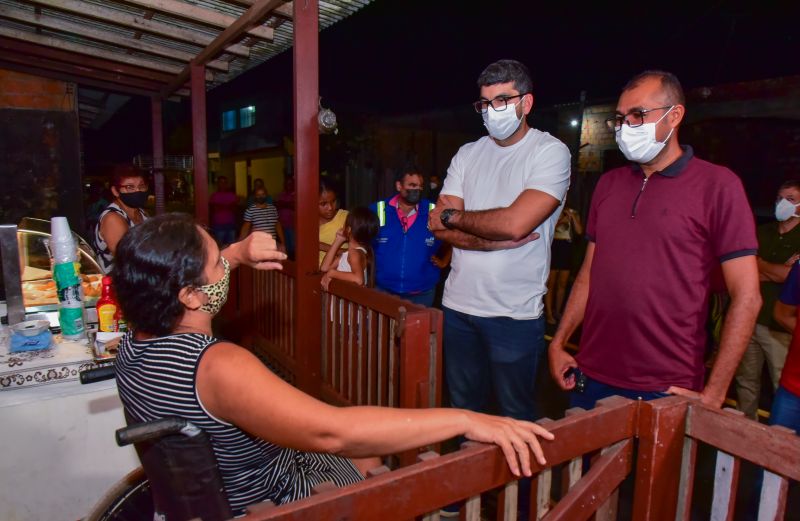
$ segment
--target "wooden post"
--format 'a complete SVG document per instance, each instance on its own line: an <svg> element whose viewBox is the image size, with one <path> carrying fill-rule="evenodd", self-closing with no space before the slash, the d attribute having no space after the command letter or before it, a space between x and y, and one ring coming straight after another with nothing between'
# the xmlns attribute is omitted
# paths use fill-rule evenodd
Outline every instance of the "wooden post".
<svg viewBox="0 0 800 521"><path fill-rule="evenodd" d="M407 313L402 324L402 335L399 350L399 362L400 382L398 406L402 408L425 408L430 406L430 399L427 394L428 388L429 368L430 316L427 310L421 309ZM405 466L414 462L415 456L415 451L408 451L400 455L400 466Z"/></svg>
<svg viewBox="0 0 800 521"><path fill-rule="evenodd" d="M165 212L164 177L163 169L164 163L163 127L162 110L162 100L154 95L151 100L152 151L153 163L155 206L156 214L159 215Z"/></svg>
<svg viewBox="0 0 800 521"><path fill-rule="evenodd" d="M638 425L639 441L633 511L633 521L643 521L653 519L675 519L676 514L685 434L685 422L688 405L687 399L675 396L640 404Z"/></svg>
<svg viewBox="0 0 800 521"><path fill-rule="evenodd" d="M208 183L207 170L207 147L206 114L205 65L191 65L191 88L192 126L193 149L194 179L195 218L198 223L204 225L209 225Z"/></svg>
<svg viewBox="0 0 800 521"><path fill-rule="evenodd" d="M293 3L293 89L296 190L297 270L295 308L294 317L306 316L321 308L321 291L317 275L319 244L318 200L319 172L319 139L317 119L319 99L318 72L318 0L305 0ZM298 363L297 380L298 387L313 396L319 396L321 383L321 323L317 320L296 320L295 343Z"/></svg>

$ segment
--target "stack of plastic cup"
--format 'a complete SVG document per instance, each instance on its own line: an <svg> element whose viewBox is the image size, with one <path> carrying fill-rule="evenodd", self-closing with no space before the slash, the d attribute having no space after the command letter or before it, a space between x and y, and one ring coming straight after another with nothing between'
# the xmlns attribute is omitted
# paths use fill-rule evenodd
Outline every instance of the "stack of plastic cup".
<svg viewBox="0 0 800 521"><path fill-rule="evenodd" d="M50 247L54 258L53 277L55 281L58 295L59 307L59 320L62 332L62 337L67 340L79 340L85 338L85 331L83 301L83 290L81 285L80 268L77 257L76 246L66 217L53 217L51 221L51 236Z"/></svg>

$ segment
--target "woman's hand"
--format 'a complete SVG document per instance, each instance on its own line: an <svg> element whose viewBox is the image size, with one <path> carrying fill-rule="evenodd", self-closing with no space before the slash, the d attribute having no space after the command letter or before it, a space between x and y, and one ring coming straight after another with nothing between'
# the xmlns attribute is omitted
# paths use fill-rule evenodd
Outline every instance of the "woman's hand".
<svg viewBox="0 0 800 521"><path fill-rule="evenodd" d="M278 250L276 243L270 234L260 231L254 231L241 241L234 243L230 245L222 251L222 255L230 262L231 268L235 268L242 264L261 270L282 269L281 261L287 258L286 254Z"/></svg>
<svg viewBox="0 0 800 521"><path fill-rule="evenodd" d="M322 276L321 281L321 285L324 290L328 291L329 284L333 277L331 277L331 271L328 271Z"/></svg>
<svg viewBox="0 0 800 521"><path fill-rule="evenodd" d="M468 425L464 435L470 440L487 443L494 443L502 449L512 473L516 476L524 475L529 478L532 474L530 452L533 451L537 462L543 466L547 464L537 436L549 440L554 439L554 435L535 423L465 411L468 416Z"/></svg>

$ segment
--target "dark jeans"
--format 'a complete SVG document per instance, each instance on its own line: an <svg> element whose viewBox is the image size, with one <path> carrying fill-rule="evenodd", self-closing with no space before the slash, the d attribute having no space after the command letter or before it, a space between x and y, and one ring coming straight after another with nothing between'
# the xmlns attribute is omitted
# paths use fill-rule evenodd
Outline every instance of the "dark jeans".
<svg viewBox="0 0 800 521"><path fill-rule="evenodd" d="M435 294L435 287L427 291L416 293L396 293L384 288L377 288L380 290L392 294L409 301L415 304L427 307L432 307L433 305Z"/></svg>
<svg viewBox="0 0 800 521"><path fill-rule="evenodd" d="M212 226L212 233L220 247L226 246L236 241L236 227L231 223L230 225L218 225Z"/></svg>
<svg viewBox="0 0 800 521"><path fill-rule="evenodd" d="M451 402L454 407L481 412L487 412L492 392L502 415L532 421L539 417L534 398L535 379L539 362L543 359L545 318L526 320L516 320L506 317L479 317L463 313L444 307L444 331L445 371Z"/></svg>
<svg viewBox="0 0 800 521"><path fill-rule="evenodd" d="M794 430L800 435L800 396L796 395L789 391L784 386L779 386L777 390L774 398L769 421L770 425L780 425Z"/></svg>
<svg viewBox="0 0 800 521"><path fill-rule="evenodd" d="M586 376L586 384L583 392L578 392L574 390L570 393L570 407L579 407L588 410L593 408L598 400L612 396L620 396L634 400L641 399L647 401L669 396L666 392L655 392L641 391L626 389L605 384Z"/></svg>

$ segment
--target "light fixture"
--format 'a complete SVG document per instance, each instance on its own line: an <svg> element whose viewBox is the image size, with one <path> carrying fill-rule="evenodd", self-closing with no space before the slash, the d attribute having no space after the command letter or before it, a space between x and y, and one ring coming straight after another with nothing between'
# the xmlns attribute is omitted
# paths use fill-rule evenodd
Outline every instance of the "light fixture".
<svg viewBox="0 0 800 521"><path fill-rule="evenodd" d="M577 119L572 119L570 122L570 126L575 127L577 127L579 123Z"/></svg>
<svg viewBox="0 0 800 521"><path fill-rule="evenodd" d="M332 110L323 107L321 103L321 96L319 99L319 105L318 120L319 132L322 134L338 134L338 125L336 116Z"/></svg>

